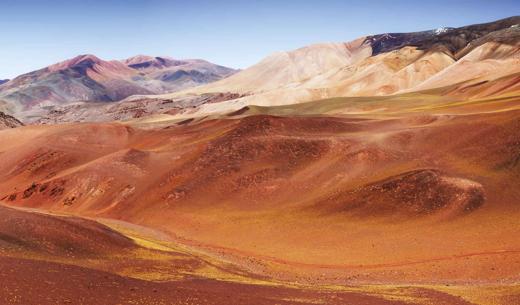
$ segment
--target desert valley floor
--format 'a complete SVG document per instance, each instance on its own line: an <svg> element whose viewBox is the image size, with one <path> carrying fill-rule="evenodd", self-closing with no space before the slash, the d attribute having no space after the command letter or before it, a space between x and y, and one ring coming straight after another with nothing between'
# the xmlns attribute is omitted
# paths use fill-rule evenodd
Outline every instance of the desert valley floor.
<svg viewBox="0 0 520 305"><path fill-rule="evenodd" d="M138 119L122 123L80 123L22 127L0 131L0 197L3 203L0 236L1 249L0 298L14 304L445 304L520 304L520 251L519 196L520 107L516 95L457 102L441 99L424 105L409 102L413 95L371 99L341 98L287 106L246 108L224 116L190 120ZM343 113L354 106L359 110L354 114Z"/></svg>

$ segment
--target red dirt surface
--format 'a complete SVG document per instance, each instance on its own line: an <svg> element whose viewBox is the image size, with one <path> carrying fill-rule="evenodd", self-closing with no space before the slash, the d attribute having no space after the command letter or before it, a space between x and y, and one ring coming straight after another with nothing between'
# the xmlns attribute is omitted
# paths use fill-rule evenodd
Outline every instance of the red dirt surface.
<svg viewBox="0 0 520 305"><path fill-rule="evenodd" d="M520 280L519 206L518 171L520 112L514 109L463 113L458 105L452 112L411 114L389 117L281 117L261 115L249 117L195 121L141 129L131 124L76 124L49 126L28 126L0 132L0 198L7 204L94 218L111 218L145 226L165 234L164 241L181 245L191 253L202 253L213 260L228 263L251 278L315 285L401 284L456 285L513 285ZM106 261L92 267L124 275L123 267L106 268ZM146 260L145 266L153 265L154 260Z"/></svg>
<svg viewBox="0 0 520 305"><path fill-rule="evenodd" d="M84 267L81 258L86 257L93 260L116 253L123 254L131 263L148 269L152 267L131 255L129 251L141 248L130 239L95 221L69 217L49 215L0 207L2 217L0 225L0 287L0 304L90 304L234 304L312 304L316 302L328 304L344 304L345 302L368 305L394 305L417 304L406 300L411 298L432 300L439 304L470 304L459 297L429 289L405 287L393 292L394 298L380 292L356 290L347 290L317 289L309 287L293 287L252 284L243 284L197 278L185 278L172 281L149 281L124 276L90 267ZM52 259L67 259L66 263L56 262ZM117 264L114 258L106 263Z"/></svg>
<svg viewBox="0 0 520 305"><path fill-rule="evenodd" d="M68 265L9 258L0 258L0 284L0 303L5 304L43 305L52 304L86 304L90 305L135 304L250 304L311 304L318 302L326 304L389 305L397 305L418 304L414 302L391 300L369 294L350 292L339 292L239 284L202 280L160 283L150 282L117 276L107 273ZM427 289L408 288L407 293L439 305L472 305L461 298Z"/></svg>
<svg viewBox="0 0 520 305"><path fill-rule="evenodd" d="M63 217L59 218L41 214L24 212L0 206L0 247L0 253L13 253L20 252L63 257L94 257L117 252L124 252L136 246L131 239L114 231L103 225L93 221L75 217Z"/></svg>
<svg viewBox="0 0 520 305"><path fill-rule="evenodd" d="M331 208L330 213L346 212L359 216L379 216L387 214L394 215L402 214L408 216L440 213L444 216L454 216L465 213L469 213L479 208L486 201L482 185L469 180L444 176L437 170L422 169L405 173L392 177L332 196L328 196L324 201L316 204L317 210L330 204Z"/></svg>

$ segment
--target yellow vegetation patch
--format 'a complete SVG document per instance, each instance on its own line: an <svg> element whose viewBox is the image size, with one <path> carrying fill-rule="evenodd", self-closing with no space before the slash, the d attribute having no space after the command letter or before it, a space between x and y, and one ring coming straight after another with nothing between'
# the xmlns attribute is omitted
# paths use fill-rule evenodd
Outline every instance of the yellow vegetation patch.
<svg viewBox="0 0 520 305"><path fill-rule="evenodd" d="M504 286L497 285L495 286L481 286L478 285L474 286L446 286L434 287L436 290L448 293L452 295L458 296L472 303L480 305L513 305L509 299L511 297L515 297L517 300L520 299L520 285Z"/></svg>

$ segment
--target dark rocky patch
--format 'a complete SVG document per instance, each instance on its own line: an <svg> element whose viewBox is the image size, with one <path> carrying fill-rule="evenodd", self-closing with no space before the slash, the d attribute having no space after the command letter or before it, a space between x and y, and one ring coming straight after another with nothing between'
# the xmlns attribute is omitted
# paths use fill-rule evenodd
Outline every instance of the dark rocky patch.
<svg viewBox="0 0 520 305"><path fill-rule="evenodd" d="M2 112L0 112L0 131L1 129L14 128L19 127L24 125L23 123L14 117L6 114Z"/></svg>
<svg viewBox="0 0 520 305"><path fill-rule="evenodd" d="M340 192L325 199L317 204L316 208L324 208L334 212L345 212L360 216L397 215L427 215L445 211L447 215L455 216L473 211L480 207L485 201L484 188L478 183L465 179L448 177L436 169L419 169L398 175L350 190Z"/></svg>
<svg viewBox="0 0 520 305"><path fill-rule="evenodd" d="M410 46L423 50L437 49L451 53L454 56L472 42L493 32L506 29L516 25L520 24L520 15L488 23L472 25L458 28L444 28L439 31L435 30L407 33L389 33L370 36L366 38L366 42L371 44L373 51L373 55L384 53L399 49L403 47ZM514 36L514 40L518 42L518 36ZM503 36L502 40L507 41ZM503 35L508 33L501 33Z"/></svg>

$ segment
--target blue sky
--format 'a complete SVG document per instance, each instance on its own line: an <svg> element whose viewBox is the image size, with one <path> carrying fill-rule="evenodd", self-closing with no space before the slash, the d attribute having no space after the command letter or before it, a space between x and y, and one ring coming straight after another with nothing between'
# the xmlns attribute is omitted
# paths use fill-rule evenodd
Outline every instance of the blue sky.
<svg viewBox="0 0 520 305"><path fill-rule="evenodd" d="M394 0L331 1L281 0L234 1L186 0L182 1L150 0L0 0L0 78L10 78L80 54L94 54L104 59L120 59L139 54L180 58L202 58L220 64L238 68L244 68L255 63L272 52L297 48L312 43L334 41L348 41L367 34L424 30L445 26L459 26L490 21L520 14L520 0L456 0L416 1Z"/></svg>

